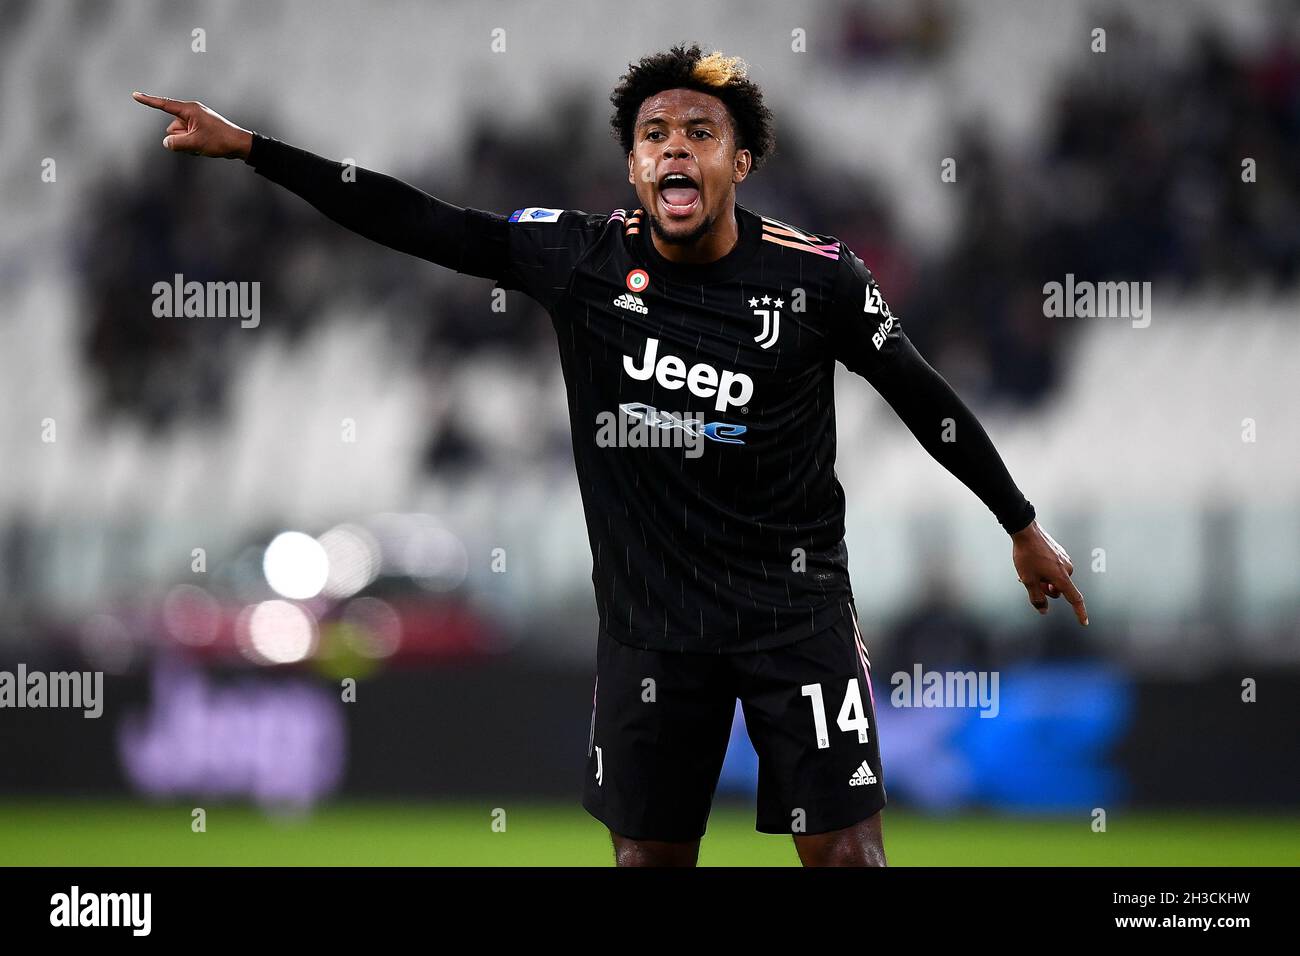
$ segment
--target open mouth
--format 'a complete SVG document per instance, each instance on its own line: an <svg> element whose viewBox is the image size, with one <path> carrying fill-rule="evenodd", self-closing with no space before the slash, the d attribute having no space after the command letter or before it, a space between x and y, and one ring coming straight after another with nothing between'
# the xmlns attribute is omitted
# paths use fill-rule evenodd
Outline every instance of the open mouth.
<svg viewBox="0 0 1300 956"><path fill-rule="evenodd" d="M700 191L696 182L688 175L681 173L669 173L659 181L659 200L668 216L676 218L684 218L693 214L700 204Z"/></svg>

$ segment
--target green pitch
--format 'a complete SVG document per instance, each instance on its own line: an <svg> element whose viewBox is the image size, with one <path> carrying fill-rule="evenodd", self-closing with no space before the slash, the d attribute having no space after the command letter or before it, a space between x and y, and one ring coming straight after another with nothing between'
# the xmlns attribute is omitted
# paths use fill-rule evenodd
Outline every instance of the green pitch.
<svg viewBox="0 0 1300 956"><path fill-rule="evenodd" d="M485 802L478 804L333 804L301 817L270 817L248 806L207 803L206 833L191 832L191 805L50 801L35 803L0 802L0 865L98 866L103 865L612 865L607 832L579 807ZM931 817L912 812L885 810L886 849L892 865L1300 865L1300 817L1111 812L1106 833L1092 833L1086 815L1077 819L986 816ZM797 866L790 838L755 833L751 809L717 805L701 850L701 865ZM505 810L505 832L493 832L493 806Z"/></svg>

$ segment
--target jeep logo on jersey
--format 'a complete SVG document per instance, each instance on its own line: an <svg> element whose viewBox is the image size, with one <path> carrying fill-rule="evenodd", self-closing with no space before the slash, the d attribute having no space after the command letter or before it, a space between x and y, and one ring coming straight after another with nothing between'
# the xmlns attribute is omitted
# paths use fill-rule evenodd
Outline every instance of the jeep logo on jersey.
<svg viewBox="0 0 1300 956"><path fill-rule="evenodd" d="M649 280L648 274L645 270L637 268L630 271L626 277L626 285L629 290L634 293L639 293L644 291L648 288Z"/></svg>
<svg viewBox="0 0 1300 956"><path fill-rule="evenodd" d="M744 406L753 394L753 380L747 375L726 370L720 373L714 367L700 362L688 370L685 361L679 357L666 354L658 358L659 339L648 338L639 368L631 356L624 355L624 368L627 374L636 380L647 381L653 376L662 387L671 390L680 389L684 383L692 394L704 398L717 396L714 407L718 411L725 411L728 406Z"/></svg>

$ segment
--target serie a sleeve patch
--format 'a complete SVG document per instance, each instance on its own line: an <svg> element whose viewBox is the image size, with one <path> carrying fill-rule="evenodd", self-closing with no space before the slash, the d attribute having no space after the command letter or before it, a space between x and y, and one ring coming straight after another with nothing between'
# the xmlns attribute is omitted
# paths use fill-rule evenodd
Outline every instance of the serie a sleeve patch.
<svg viewBox="0 0 1300 956"><path fill-rule="evenodd" d="M509 222L557 222L563 210L559 209L535 207L529 207L516 210L509 217Z"/></svg>

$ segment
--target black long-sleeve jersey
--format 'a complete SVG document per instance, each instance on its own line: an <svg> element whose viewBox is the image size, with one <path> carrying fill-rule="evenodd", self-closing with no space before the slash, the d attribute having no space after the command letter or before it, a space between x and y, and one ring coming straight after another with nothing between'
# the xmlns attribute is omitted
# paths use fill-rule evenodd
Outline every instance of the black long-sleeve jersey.
<svg viewBox="0 0 1300 956"><path fill-rule="evenodd" d="M529 296L545 307L553 320L567 392L573 451L593 560L593 580L601 625L622 643L661 650L733 652L777 647L817 633L848 615L851 595L844 538L845 496L835 474L836 435L833 384L836 360L872 383L931 455L976 493L1009 533L1027 526L1035 516L980 424L937 372L914 350L864 262L833 236L814 234L734 204L740 239L727 255L703 266L669 262L655 248L641 208L600 214L532 206L507 215L454 206L388 176L343 165L258 134L248 160L258 173L302 196L333 220L377 242Z"/></svg>

